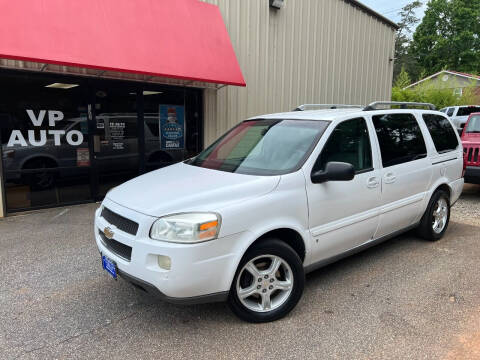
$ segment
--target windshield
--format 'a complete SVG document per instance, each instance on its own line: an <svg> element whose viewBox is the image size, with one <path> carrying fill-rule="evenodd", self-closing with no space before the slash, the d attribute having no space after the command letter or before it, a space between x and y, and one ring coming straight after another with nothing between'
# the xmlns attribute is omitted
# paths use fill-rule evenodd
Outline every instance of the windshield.
<svg viewBox="0 0 480 360"><path fill-rule="evenodd" d="M473 115L468 122L466 129L466 133L480 133L480 115Z"/></svg>
<svg viewBox="0 0 480 360"><path fill-rule="evenodd" d="M235 173L258 175L276 175L288 173L299 169L311 152L328 125L328 121L261 119L243 122L231 130L195 158L186 163L191 165Z"/></svg>

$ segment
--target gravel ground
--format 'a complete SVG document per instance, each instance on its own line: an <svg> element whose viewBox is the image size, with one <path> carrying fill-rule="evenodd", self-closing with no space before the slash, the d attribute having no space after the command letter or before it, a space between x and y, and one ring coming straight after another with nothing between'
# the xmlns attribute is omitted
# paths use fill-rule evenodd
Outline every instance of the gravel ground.
<svg viewBox="0 0 480 360"><path fill-rule="evenodd" d="M453 209L450 226L443 240L435 243L426 242L407 234L317 271L308 276L305 293L297 308L286 318L273 323L254 325L242 322L233 316L225 304L210 304L185 307L156 302L140 294L123 281L113 281L101 268L99 256L92 238L92 216L97 205L93 204L23 214L0 220L0 319L0 359L96 359L100 358L219 359L297 358L312 359L480 359L480 218L480 186L466 186L462 197Z"/></svg>

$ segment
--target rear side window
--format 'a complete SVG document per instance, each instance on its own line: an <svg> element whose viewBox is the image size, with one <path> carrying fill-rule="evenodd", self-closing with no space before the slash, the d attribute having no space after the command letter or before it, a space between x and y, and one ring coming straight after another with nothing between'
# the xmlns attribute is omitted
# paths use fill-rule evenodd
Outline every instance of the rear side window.
<svg viewBox="0 0 480 360"><path fill-rule="evenodd" d="M371 144L365 119L361 118L357 118L342 122L334 129L323 149L314 167L314 171L325 169L325 165L329 162L343 162L352 164L356 172L366 172L373 169L372 160Z"/></svg>
<svg viewBox="0 0 480 360"><path fill-rule="evenodd" d="M454 150L458 147L458 140L455 134L455 132L449 120L442 116L431 114L423 114L423 118L433 140L436 149L438 153L442 153Z"/></svg>
<svg viewBox="0 0 480 360"><path fill-rule="evenodd" d="M451 117L452 116L453 116L455 108L449 108L447 112L447 115Z"/></svg>
<svg viewBox="0 0 480 360"><path fill-rule="evenodd" d="M480 107L478 106L469 106L467 107L461 107L458 109L457 116L469 116L471 113L480 112Z"/></svg>
<svg viewBox="0 0 480 360"><path fill-rule="evenodd" d="M383 167L388 167L412 161L426 157L427 154L425 142L416 118L411 114L386 114L382 115L373 116L373 120L380 147L382 159Z"/></svg>

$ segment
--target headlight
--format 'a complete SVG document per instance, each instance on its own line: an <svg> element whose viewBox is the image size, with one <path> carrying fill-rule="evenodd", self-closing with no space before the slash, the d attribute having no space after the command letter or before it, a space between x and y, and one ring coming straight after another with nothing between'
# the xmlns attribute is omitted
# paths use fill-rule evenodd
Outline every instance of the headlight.
<svg viewBox="0 0 480 360"><path fill-rule="evenodd" d="M155 240L159 240L164 241L180 243L196 243L216 239L220 229L221 220L220 215L213 213L182 213L163 217L155 221L150 231L150 237Z"/></svg>

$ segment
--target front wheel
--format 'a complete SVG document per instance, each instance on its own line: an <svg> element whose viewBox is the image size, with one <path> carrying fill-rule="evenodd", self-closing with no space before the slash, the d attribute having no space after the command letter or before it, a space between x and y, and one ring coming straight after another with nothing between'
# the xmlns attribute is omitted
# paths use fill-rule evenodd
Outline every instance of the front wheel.
<svg viewBox="0 0 480 360"><path fill-rule="evenodd" d="M448 227L450 216L450 203L448 193L442 190L438 190L433 194L426 211L422 218L418 231L419 235L425 239L432 241L436 241L442 238Z"/></svg>
<svg viewBox="0 0 480 360"><path fill-rule="evenodd" d="M281 318L288 314L295 306L301 297L304 287L305 277L302 263L297 253L287 244L277 239L268 239L256 245L245 254L240 263L232 284L228 301L230 307L235 314L243 320L256 323L273 321Z"/></svg>

